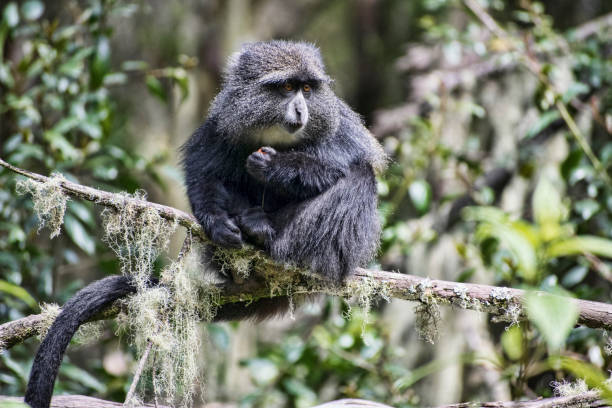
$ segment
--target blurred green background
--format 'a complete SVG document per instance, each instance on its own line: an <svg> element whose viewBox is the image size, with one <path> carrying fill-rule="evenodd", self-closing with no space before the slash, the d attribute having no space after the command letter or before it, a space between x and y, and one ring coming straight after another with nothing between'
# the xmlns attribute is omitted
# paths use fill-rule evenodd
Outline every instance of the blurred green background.
<svg viewBox="0 0 612 408"><path fill-rule="evenodd" d="M510 286L609 302L612 285L612 16L612 3L606 0L484 1L429 0L196 0L2 1L0 14L0 157L20 167L47 175L55 171L80 183L112 191L146 191L150 200L188 210L176 149L205 118L211 100L219 89L225 59L244 42L277 38L312 41L320 47L337 93L359 112L391 158L389 169L379 178L380 212L385 227L377 267L436 279ZM491 322L484 314L443 308L436 332L421 339L413 304L397 300L379 302L368 314L340 299L330 297L296 311L295 316L258 325L247 323L201 325L205 345L201 363L206 380L204 400L234 407L305 407L341 397L365 398L400 407L429 406L462 401L508 400L552 395L563 381L572 381L579 367L588 367L592 386L612 368L612 342L606 331L576 327L572 307L544 297L527 301L528 323ZM30 197L15 194L16 177L3 169L0 182L0 323L39 312L39 302L61 304L91 280L119 272L117 260L101 240L99 209L87 202L70 200L61 236L52 240L38 228ZM115 322L106 322L101 334L89 344L69 347L55 391L123 401L137 361L126 337L117 338ZM38 340L34 338L0 355L0 395L22 395ZM182 239L178 235L159 267L175 256ZM474 3L494 19L487 26L473 11ZM561 355L576 363L561 365L552 357Z"/></svg>

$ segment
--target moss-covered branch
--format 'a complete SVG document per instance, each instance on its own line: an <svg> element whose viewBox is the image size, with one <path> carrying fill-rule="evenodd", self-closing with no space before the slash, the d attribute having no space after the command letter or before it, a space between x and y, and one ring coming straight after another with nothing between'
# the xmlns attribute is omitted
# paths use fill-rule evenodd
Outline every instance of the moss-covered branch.
<svg viewBox="0 0 612 408"><path fill-rule="evenodd" d="M475 284L468 284L437 280L411 275L371 270L359 269L342 287L331 289L323 281L318 282L310 277L302 278L299 293L325 293L346 296L353 294L365 286L371 288L372 293L432 305L446 304L465 309L485 312L507 321L521 321L524 316L522 304L525 291L517 289ZM285 293L271 293L270 287L264 282L248 281L242 284L218 284L219 293L218 302L222 304L280 295ZM0 343L9 348L37 334L42 319L41 315L33 315L0 325ZM579 308L580 312L578 322L590 327L612 329L612 305L599 302L571 299ZM98 315L95 319L104 319L114 317L121 309L115 306L104 313Z"/></svg>
<svg viewBox="0 0 612 408"><path fill-rule="evenodd" d="M106 207L110 207L119 210L126 205L131 205L135 208L144 209L153 209L163 218L170 221L176 222L180 225L190 229L192 233L206 239L206 237L201 227L193 216L185 212L175 208L159 204L136 198L132 198L96 189L63 179L59 181L59 187L68 195L96 203ZM44 183L50 182L51 178L16 167L0 159L0 166L38 182Z"/></svg>
<svg viewBox="0 0 612 408"><path fill-rule="evenodd" d="M289 286L291 294L299 295L313 293L322 293L347 297L357 296L366 303L374 296L391 297L419 302L432 309L444 304L489 313L501 320L516 322L524 319L523 301L524 291L517 289L434 280L417 276L379 271L359 269L340 287L332 286L326 281L304 271L277 264L253 247L236 251L222 250L221 256L228 256L228 262L241 262L246 259L248 265L253 265L253 259L260 275L265 275L266 279L235 279L234 283L217 284L214 303L221 304L249 301L260 298L287 294ZM63 179L55 179L54 183L67 194L112 208L121 213L127 205L136 210L155 212L162 218L186 227L190 232L205 240L204 233L194 217L174 208L119 194L115 194L80 185ZM0 326L0 347L7 349L39 333L44 324L41 315L32 315ZM587 326L612 329L612 304L572 299L577 305L580 312L578 322ZM0 159L1 166L40 183L48 183L51 178L17 168ZM121 310L117 304L95 318L96 320L114 317Z"/></svg>

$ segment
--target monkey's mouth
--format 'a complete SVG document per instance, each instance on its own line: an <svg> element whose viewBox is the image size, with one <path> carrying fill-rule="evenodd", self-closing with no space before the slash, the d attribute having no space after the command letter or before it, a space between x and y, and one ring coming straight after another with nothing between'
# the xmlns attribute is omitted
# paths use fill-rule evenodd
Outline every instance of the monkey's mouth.
<svg viewBox="0 0 612 408"><path fill-rule="evenodd" d="M275 146L275 147L292 145L298 143L304 136L302 132L304 125L295 123L292 124L288 123L282 123L270 127L260 128L253 132L251 137L254 144L261 146Z"/></svg>
<svg viewBox="0 0 612 408"><path fill-rule="evenodd" d="M290 123L292 122L288 122L284 123L284 125L285 129L290 133L295 133L304 127L304 124L300 122L296 122Z"/></svg>

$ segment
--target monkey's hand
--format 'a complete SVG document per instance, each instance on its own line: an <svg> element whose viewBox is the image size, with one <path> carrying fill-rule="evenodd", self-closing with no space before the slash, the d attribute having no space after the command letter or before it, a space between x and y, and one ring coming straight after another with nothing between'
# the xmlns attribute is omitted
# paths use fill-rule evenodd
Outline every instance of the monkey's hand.
<svg viewBox="0 0 612 408"><path fill-rule="evenodd" d="M276 150L271 147L262 147L248 156L246 164L246 168L248 173L257 180L264 183L267 181L267 176L268 170L274 158L277 154Z"/></svg>
<svg viewBox="0 0 612 408"><path fill-rule="evenodd" d="M213 243L220 245L224 247L239 248L243 245L243 241L240 229L234 220L226 216L221 217L216 217L213 222L209 224L209 228L206 232Z"/></svg>
<svg viewBox="0 0 612 408"><path fill-rule="evenodd" d="M276 232L272 226L267 214L259 207L253 207L242 212L238 218L238 222L243 233L245 233L251 242L260 247L267 248L276 235Z"/></svg>

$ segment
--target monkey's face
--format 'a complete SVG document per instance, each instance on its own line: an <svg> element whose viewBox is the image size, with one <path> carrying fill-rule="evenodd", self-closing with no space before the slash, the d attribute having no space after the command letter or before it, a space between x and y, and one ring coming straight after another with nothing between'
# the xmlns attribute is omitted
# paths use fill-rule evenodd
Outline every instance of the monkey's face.
<svg viewBox="0 0 612 408"><path fill-rule="evenodd" d="M295 144L308 137L309 110L309 102L316 89L321 87L316 80L304 81L297 79L291 79L281 82L266 83L261 91L268 94L269 100L275 101L269 109L276 114L269 118L266 124L256 129L251 135L255 144L273 146L285 146Z"/></svg>
<svg viewBox="0 0 612 408"><path fill-rule="evenodd" d="M294 145L303 141L320 139L334 132L338 122L338 100L329 85L330 79L325 73L318 49L308 44L276 41L265 43L257 43L248 45L230 60L223 89L213 105L212 112L217 115L219 129L238 143L247 143L260 146L271 146L280 147Z"/></svg>

